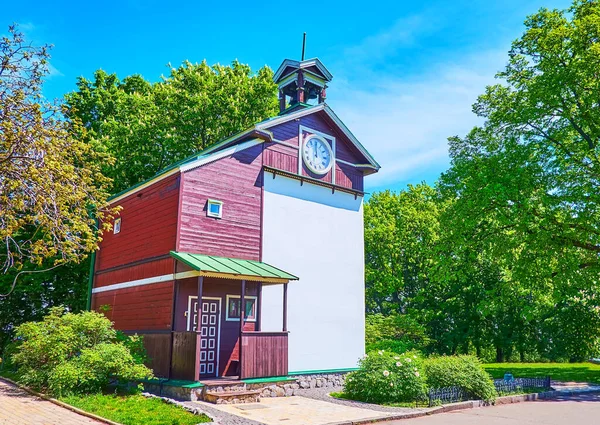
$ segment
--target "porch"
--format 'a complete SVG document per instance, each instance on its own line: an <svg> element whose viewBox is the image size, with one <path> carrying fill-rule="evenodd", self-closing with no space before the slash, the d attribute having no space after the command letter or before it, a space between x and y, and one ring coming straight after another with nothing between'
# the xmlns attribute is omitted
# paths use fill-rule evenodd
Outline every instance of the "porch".
<svg viewBox="0 0 600 425"><path fill-rule="evenodd" d="M176 271L178 276L191 276L175 281L174 293L173 327L171 336L169 378L205 382L281 376L286 376L288 372L287 287L289 281L299 279L292 275L267 264L253 261L172 252L171 254L177 261ZM282 285L283 305L281 331L263 331L261 325L262 289L264 285Z"/></svg>

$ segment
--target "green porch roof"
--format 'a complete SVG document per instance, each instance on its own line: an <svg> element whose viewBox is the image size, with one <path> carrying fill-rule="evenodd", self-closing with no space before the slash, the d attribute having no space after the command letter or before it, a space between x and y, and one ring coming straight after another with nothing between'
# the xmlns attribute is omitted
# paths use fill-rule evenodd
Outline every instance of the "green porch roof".
<svg viewBox="0 0 600 425"><path fill-rule="evenodd" d="M171 256L190 267L201 275L223 278L243 280L259 281L267 283L284 283L291 280L298 280L298 277L268 264L257 261L197 254L182 252L170 251Z"/></svg>

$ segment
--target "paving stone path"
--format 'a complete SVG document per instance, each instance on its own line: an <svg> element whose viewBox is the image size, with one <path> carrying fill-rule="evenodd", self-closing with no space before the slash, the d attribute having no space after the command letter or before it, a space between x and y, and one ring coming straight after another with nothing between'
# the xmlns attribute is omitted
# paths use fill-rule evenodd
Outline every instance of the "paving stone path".
<svg viewBox="0 0 600 425"><path fill-rule="evenodd" d="M0 425L97 425L104 424L73 412L47 401L34 396L19 388L9 383L0 380Z"/></svg>

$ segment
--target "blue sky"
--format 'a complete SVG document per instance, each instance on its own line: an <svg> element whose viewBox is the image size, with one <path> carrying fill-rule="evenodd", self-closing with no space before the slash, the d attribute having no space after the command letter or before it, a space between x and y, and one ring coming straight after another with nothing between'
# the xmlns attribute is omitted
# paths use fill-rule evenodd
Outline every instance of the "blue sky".
<svg viewBox="0 0 600 425"><path fill-rule="evenodd" d="M45 86L45 94L52 99L75 89L76 76L90 77L98 67L123 77L137 72L153 82L168 72L167 63L177 65L186 60L225 64L237 59L257 69L266 64L275 70L284 58L300 59L302 32L307 31L307 57L319 57L335 77L328 92L328 102L383 167L380 173L367 179L366 190L401 189L408 183L433 182L448 166L447 137L464 134L479 121L471 112L471 104L505 64L510 43L522 33L524 17L542 7L565 8L570 2L550 0L365 2L345 1L314 2L181 1L171 4L167 1L125 1L115 2L19 1L2 5L1 34L10 22L18 22L30 41L54 44L51 63L52 73Z"/></svg>

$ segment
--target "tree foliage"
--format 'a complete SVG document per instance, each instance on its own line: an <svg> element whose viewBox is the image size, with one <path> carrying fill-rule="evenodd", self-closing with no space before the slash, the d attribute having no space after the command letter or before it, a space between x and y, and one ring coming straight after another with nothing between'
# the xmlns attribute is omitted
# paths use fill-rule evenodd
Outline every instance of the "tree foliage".
<svg viewBox="0 0 600 425"><path fill-rule="evenodd" d="M85 308L89 262L82 254L96 247L95 218L101 219L108 192L117 192L152 176L165 167L277 113L276 87L272 81L272 72L267 66L254 73L248 66L235 61L230 66L184 63L154 84L135 74L122 80L99 69L91 80L82 77L77 80L77 90L66 95L62 105L50 104L43 99L41 91L48 64L49 46L37 47L28 44L13 26L10 38L3 38L0 45L2 53L0 65L0 196L0 259L4 268L12 267L9 273L0 276L0 295L12 292L10 297L0 298L0 348L7 342L17 324L40 319L54 306L64 305L74 312ZM14 289L15 274L20 270L36 271L36 274L21 274ZM53 269L54 265L76 259L81 263L70 262Z"/></svg>
<svg viewBox="0 0 600 425"><path fill-rule="evenodd" d="M600 319L598 273L600 269L600 190L600 111L598 97L600 82L597 71L600 60L600 3L576 0L568 10L542 10L526 19L524 35L512 44L506 68L498 74L499 83L489 87L474 105L474 112L486 121L465 136L450 138L451 166L427 197L422 196L400 208L393 203L384 208L375 208L383 201L408 199L415 194L412 186L398 195L388 194L374 196L365 209L367 246L378 254L367 253L367 285L374 294L368 308L374 311L399 311L408 313L424 324L433 343L429 348L441 353L472 352L501 361L518 356L520 360L542 357L553 359L584 359L599 353Z"/></svg>
<svg viewBox="0 0 600 425"><path fill-rule="evenodd" d="M386 314L403 312L410 307L410 302L420 290L428 285L429 280L428 271L431 264L430 252L438 238L440 205L436 200L436 191L424 183L415 186L409 185L408 189L396 194L388 190L374 194L365 205L365 254L366 260L365 271L367 310Z"/></svg>
<svg viewBox="0 0 600 425"><path fill-rule="evenodd" d="M277 113L276 87L272 80L272 71L267 67L263 67L254 75L249 66L234 61L231 66L214 65L210 67L205 61L199 64L185 62L177 68L171 68L169 76L156 83L150 83L139 75L132 75L121 80L114 74L108 74L102 70L95 71L93 81L80 76L77 83L77 90L65 96L69 118L80 120L85 127L84 140L100 146L114 158L115 164L106 164L103 168L103 174L113 179L113 192L117 192L155 175L158 171L219 141L248 128L254 124Z"/></svg>
<svg viewBox="0 0 600 425"><path fill-rule="evenodd" d="M50 258L53 264L78 261L97 246L99 236L94 222L114 212L107 209L108 179L100 173L99 162L109 161L103 153L73 134L83 132L76 120L66 121L62 117L60 108L43 100L41 90L44 76L48 73L49 46L36 47L28 44L15 26L10 26L9 35L0 38L0 266L4 272L17 270L28 264L40 265Z"/></svg>

